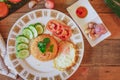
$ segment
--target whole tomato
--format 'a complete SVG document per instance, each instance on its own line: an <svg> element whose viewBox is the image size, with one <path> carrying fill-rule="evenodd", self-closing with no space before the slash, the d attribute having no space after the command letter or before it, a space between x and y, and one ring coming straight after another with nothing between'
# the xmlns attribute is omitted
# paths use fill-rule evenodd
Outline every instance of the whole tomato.
<svg viewBox="0 0 120 80"><path fill-rule="evenodd" d="M0 2L0 18L7 16L7 15L9 11L7 4L3 3L5 2Z"/></svg>
<svg viewBox="0 0 120 80"><path fill-rule="evenodd" d="M23 0L7 0L13 3L18 3L22 1Z"/></svg>

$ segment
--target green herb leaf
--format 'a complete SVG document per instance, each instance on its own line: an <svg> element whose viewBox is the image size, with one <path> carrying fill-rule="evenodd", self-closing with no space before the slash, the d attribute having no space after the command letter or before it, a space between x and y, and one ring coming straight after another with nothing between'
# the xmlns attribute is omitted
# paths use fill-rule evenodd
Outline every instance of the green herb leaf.
<svg viewBox="0 0 120 80"><path fill-rule="evenodd" d="M52 52L53 52L54 45L50 45L50 47L49 51Z"/></svg>
<svg viewBox="0 0 120 80"><path fill-rule="evenodd" d="M39 51L40 50L43 54L46 50L46 47L45 42L44 44L41 40L38 44Z"/></svg>
<svg viewBox="0 0 120 80"><path fill-rule="evenodd" d="M42 53L46 52L46 46L39 48Z"/></svg>
<svg viewBox="0 0 120 80"><path fill-rule="evenodd" d="M41 41L39 42L38 43L38 47L42 47L43 46L43 42Z"/></svg>
<svg viewBox="0 0 120 80"><path fill-rule="evenodd" d="M49 38L44 38L43 42L47 44L51 41L50 40Z"/></svg>
<svg viewBox="0 0 120 80"><path fill-rule="evenodd" d="M44 40L39 42L38 43L38 47L41 52L44 53L46 52L47 44L50 43L50 39L48 38L44 38ZM51 51L51 50L50 49L50 51Z"/></svg>

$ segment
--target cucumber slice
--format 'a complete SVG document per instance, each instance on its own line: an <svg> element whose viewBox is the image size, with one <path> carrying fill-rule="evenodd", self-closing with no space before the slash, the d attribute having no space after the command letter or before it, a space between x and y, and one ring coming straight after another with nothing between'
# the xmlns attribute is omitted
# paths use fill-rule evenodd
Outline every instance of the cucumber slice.
<svg viewBox="0 0 120 80"><path fill-rule="evenodd" d="M18 45L17 43L16 50L19 51L24 49L28 49L29 47L27 44L23 43L19 43Z"/></svg>
<svg viewBox="0 0 120 80"><path fill-rule="evenodd" d="M38 35L43 33L44 32L44 28L43 27L40 23L36 23L35 26L36 29L38 33Z"/></svg>
<svg viewBox="0 0 120 80"><path fill-rule="evenodd" d="M33 34L31 30L28 28L24 28L23 33L23 35L27 37L28 39L32 39L33 38Z"/></svg>
<svg viewBox="0 0 120 80"><path fill-rule="evenodd" d="M16 53L16 56L21 59L24 59L28 57L29 55L29 50L20 50L20 51Z"/></svg>
<svg viewBox="0 0 120 80"><path fill-rule="evenodd" d="M34 25L29 25L29 28L32 32L34 36L34 38L38 36L38 34L36 28L35 29Z"/></svg>
<svg viewBox="0 0 120 80"><path fill-rule="evenodd" d="M27 43L28 44L29 43L29 39L22 35L20 35L16 37L16 40L17 44L20 43Z"/></svg>

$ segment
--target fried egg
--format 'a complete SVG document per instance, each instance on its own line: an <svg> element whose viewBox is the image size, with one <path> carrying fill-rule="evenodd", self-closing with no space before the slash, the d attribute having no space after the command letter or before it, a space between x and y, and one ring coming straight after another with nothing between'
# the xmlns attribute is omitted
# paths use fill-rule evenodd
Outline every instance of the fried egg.
<svg viewBox="0 0 120 80"><path fill-rule="evenodd" d="M59 55L55 58L54 63L55 68L57 68L59 70L64 70L68 69L74 65L76 61L76 50L74 44L70 42L66 41L62 41L61 43L60 41L59 48L59 52L58 53Z"/></svg>

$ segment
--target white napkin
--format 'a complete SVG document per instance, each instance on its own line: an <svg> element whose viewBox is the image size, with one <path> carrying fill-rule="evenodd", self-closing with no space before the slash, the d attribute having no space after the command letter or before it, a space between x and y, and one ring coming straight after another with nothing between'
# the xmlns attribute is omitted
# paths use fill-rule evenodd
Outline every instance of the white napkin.
<svg viewBox="0 0 120 80"><path fill-rule="evenodd" d="M0 74L5 75L14 79L15 79L17 78L17 74L12 67L12 65L10 64L8 56L6 52L6 46L4 41L0 33Z"/></svg>

